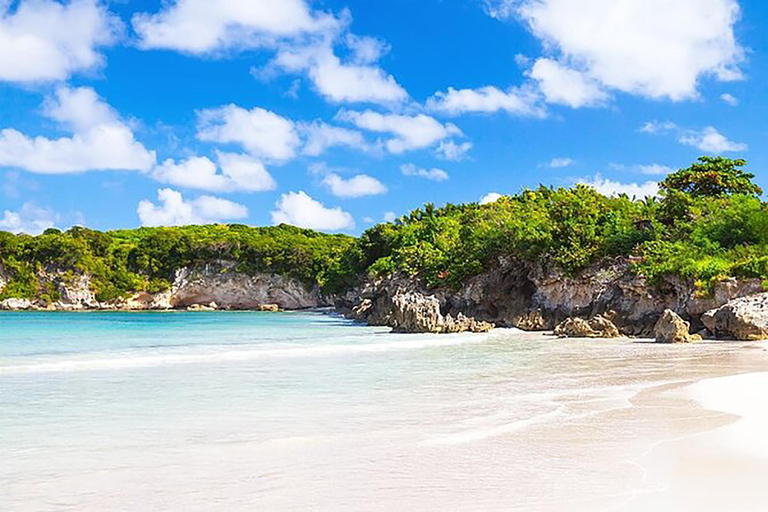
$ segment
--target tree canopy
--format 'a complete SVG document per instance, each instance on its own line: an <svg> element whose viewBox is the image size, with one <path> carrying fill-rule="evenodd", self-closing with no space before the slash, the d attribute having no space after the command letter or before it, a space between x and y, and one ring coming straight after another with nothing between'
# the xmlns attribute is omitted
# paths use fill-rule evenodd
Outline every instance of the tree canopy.
<svg viewBox="0 0 768 512"><path fill-rule="evenodd" d="M742 159L732 160L727 158L703 156L691 166L669 175L660 185L661 190L666 191L673 190L686 193L693 197L719 197L739 194L761 196L764 191L753 182L754 174L744 172L741 168L746 165L746 161Z"/></svg>

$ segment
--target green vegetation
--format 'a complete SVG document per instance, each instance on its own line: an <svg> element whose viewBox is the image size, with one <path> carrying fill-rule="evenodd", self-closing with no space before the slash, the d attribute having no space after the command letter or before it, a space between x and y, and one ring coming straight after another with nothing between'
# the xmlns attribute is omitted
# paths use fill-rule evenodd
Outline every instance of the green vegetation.
<svg viewBox="0 0 768 512"><path fill-rule="evenodd" d="M291 276L331 293L350 288L365 274L384 275L396 272L422 277L431 285L456 286L491 267L500 256L511 257L521 261L546 261L572 274L604 257L631 257L636 271L659 283L665 276L678 276L697 282L702 291L708 291L716 281L732 276L768 279L768 207L758 198L762 191L752 181L754 176L741 170L745 161L703 157L695 165L672 174L662 182L660 198L605 197L586 185L578 185L570 189L541 187L488 204L447 205L439 209L429 204L392 223L374 226L357 239L342 235L326 235L285 225L269 228L253 228L240 225L221 225L123 230L103 233L77 227L64 232L49 230L37 237L0 233L0 260L11 278L0 298L23 297L56 300L56 291L40 284L37 276L44 270L65 270L72 279L79 273L90 273L98 300L112 300L140 290L160 291L169 286L175 271L184 266L223 260L235 262L238 270L247 273L267 272Z"/></svg>
<svg viewBox="0 0 768 512"><path fill-rule="evenodd" d="M57 300L50 290L42 289L36 275L45 270L63 270L73 273L87 273L93 276L92 285L98 300L109 301L140 291L158 292L168 287L176 270L185 266L224 260L236 262L238 271L246 273L268 272L295 277L310 285L316 285L329 289L340 286L336 281L339 273L336 266L355 241L352 237L341 235L326 235L285 225L266 228L255 228L239 225L212 225L165 228L144 228L103 233L79 227L64 232L49 230L37 237L0 232L0 260L12 279L0 295L0 299L11 297L28 298L39 297L45 300Z"/></svg>
<svg viewBox="0 0 768 512"><path fill-rule="evenodd" d="M672 174L661 184L661 197L638 200L626 196L606 197L586 186L578 185L570 189L541 187L486 205L471 204L436 209L430 204L391 224L377 226L363 234L358 244L361 268L374 273L386 274L396 271L422 276L432 285L459 286L466 278L486 270L499 256L511 256L522 261L548 261L569 273L574 273L605 257L632 257L635 270L658 284L664 276L678 276L695 281L703 291L710 290L713 283L731 276L768 279L768 207L756 197L763 191L751 181L755 177L739 169L747 164L742 160L702 157L695 165Z"/></svg>

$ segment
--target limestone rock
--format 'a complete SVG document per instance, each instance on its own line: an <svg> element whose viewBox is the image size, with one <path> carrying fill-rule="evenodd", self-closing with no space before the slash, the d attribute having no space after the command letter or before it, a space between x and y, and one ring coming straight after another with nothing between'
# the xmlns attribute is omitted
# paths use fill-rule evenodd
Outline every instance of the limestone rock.
<svg viewBox="0 0 768 512"><path fill-rule="evenodd" d="M280 309L279 305L275 304L263 304L258 307L259 311L266 312L278 312L281 310Z"/></svg>
<svg viewBox="0 0 768 512"><path fill-rule="evenodd" d="M25 299L10 298L3 300L0 304L0 310L8 310L13 311L26 310L33 309L33 304L31 300Z"/></svg>
<svg viewBox="0 0 768 512"><path fill-rule="evenodd" d="M656 337L656 341L660 343L689 343L702 340L701 336L697 334L693 335L690 334L690 323L685 321L673 311L667 308L664 312L654 327L654 332Z"/></svg>
<svg viewBox="0 0 768 512"><path fill-rule="evenodd" d="M201 304L194 304L187 307L187 311L194 312L204 312L217 311L218 307L215 302L211 302L211 303L207 305Z"/></svg>
<svg viewBox="0 0 768 512"><path fill-rule="evenodd" d="M768 292L751 296L733 300L718 309L709 311L703 315L702 321L709 331L719 337L731 338L746 341L768 340Z"/></svg>
<svg viewBox="0 0 768 512"><path fill-rule="evenodd" d="M513 326L524 331L542 331L547 330L550 325L548 321L543 316L540 311L532 311L516 317L513 322Z"/></svg>
<svg viewBox="0 0 768 512"><path fill-rule="evenodd" d="M440 300L433 296L426 296L419 293L412 292L395 295L392 299L392 326L397 332L416 333L436 333L487 332L493 329L493 325L485 322L480 322L473 318L469 318L460 313L455 318L450 315L443 316L440 310Z"/></svg>
<svg viewBox="0 0 768 512"><path fill-rule="evenodd" d="M615 338L621 336L618 328L609 320L600 315L598 315L589 320L577 317L569 318L556 327L554 333L559 337L566 338Z"/></svg>

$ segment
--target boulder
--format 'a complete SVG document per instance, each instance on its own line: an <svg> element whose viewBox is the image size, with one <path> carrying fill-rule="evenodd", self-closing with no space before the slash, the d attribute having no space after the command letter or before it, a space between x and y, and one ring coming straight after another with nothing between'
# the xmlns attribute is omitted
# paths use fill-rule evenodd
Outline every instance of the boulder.
<svg viewBox="0 0 768 512"><path fill-rule="evenodd" d="M656 341L660 343L689 343L703 340L699 334L690 335L690 323L685 321L673 311L667 308L664 312L654 327L654 332L656 337Z"/></svg>
<svg viewBox="0 0 768 512"><path fill-rule="evenodd" d="M395 331L409 333L436 333L483 332L487 332L493 329L493 325L485 322L480 322L473 318L469 318L460 313L455 318L450 315L443 316L440 309L440 300L433 296L426 296L419 293L412 292L395 295L392 299L392 313L390 321Z"/></svg>
<svg viewBox="0 0 768 512"><path fill-rule="evenodd" d="M551 327L540 311L532 311L523 314L515 318L513 322L513 326L524 331L544 331Z"/></svg>
<svg viewBox="0 0 768 512"><path fill-rule="evenodd" d="M617 327L611 321L600 315L598 315L589 320L577 317L569 318L556 327L554 332L558 337L565 338L615 338L620 337L620 333Z"/></svg>
<svg viewBox="0 0 768 512"><path fill-rule="evenodd" d="M768 293L764 293L733 300L718 309L710 310L702 316L702 321L709 331L718 337L747 341L768 340Z"/></svg>
<svg viewBox="0 0 768 512"><path fill-rule="evenodd" d="M276 304L261 304L263 305L259 305L259 311L266 312L279 312L280 310L280 306Z"/></svg>

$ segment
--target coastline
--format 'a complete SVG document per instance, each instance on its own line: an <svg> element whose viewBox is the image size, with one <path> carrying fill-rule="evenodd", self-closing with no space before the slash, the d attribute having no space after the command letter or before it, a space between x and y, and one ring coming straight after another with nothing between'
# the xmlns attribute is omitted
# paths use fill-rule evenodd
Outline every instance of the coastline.
<svg viewBox="0 0 768 512"><path fill-rule="evenodd" d="M768 367L763 356L768 350L768 345L744 344L744 351L760 351L763 369L755 367L730 375L709 377L662 392L652 400L672 409L683 407L686 402L698 409L699 413L685 417L677 428L679 436L659 443L635 461L644 474L644 488L639 489L622 504L610 509L623 512L696 510L701 512L729 510L736 511L762 511L768 501L768 488L764 485L763 476L768 473L768 416L764 404L764 394L768 387Z"/></svg>

